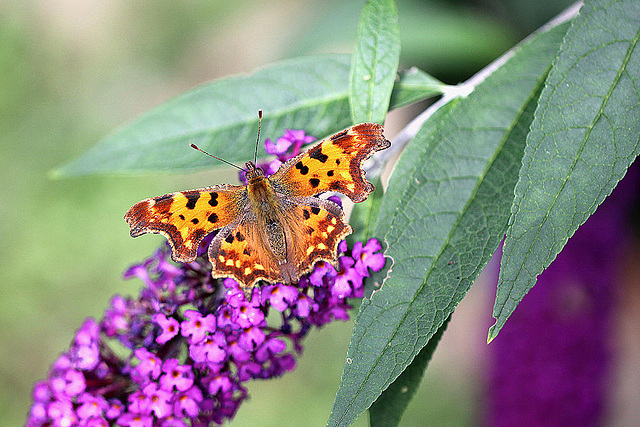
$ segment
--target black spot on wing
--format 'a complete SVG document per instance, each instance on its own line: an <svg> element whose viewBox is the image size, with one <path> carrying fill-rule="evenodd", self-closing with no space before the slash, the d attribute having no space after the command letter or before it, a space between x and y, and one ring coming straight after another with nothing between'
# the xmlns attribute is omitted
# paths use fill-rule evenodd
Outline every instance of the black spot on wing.
<svg viewBox="0 0 640 427"><path fill-rule="evenodd" d="M200 196L199 193L188 193L190 194L185 194L185 196L188 200L187 205L186 203L186 208L190 209L194 209L198 200Z"/></svg>
<svg viewBox="0 0 640 427"><path fill-rule="evenodd" d="M226 237L225 241L230 244L233 243L234 239L234 236L231 234L230 234Z"/></svg>
<svg viewBox="0 0 640 427"><path fill-rule="evenodd" d="M194 218L190 221L195 225L197 225L199 222L198 218Z"/></svg>
<svg viewBox="0 0 640 427"><path fill-rule="evenodd" d="M300 161L298 161L295 165L296 169L298 169L302 175L306 175L309 171L309 168Z"/></svg>
<svg viewBox="0 0 640 427"><path fill-rule="evenodd" d="M215 213L209 214L208 221L212 223L216 223L217 222L219 218L218 217Z"/></svg>
<svg viewBox="0 0 640 427"><path fill-rule="evenodd" d="M322 152L319 146L309 151L309 156L314 159L320 161L321 163L325 163L328 159L328 156L323 153Z"/></svg>
<svg viewBox="0 0 640 427"><path fill-rule="evenodd" d="M318 215L320 212L320 208L316 207L312 207L311 210L312 213L316 215Z"/></svg>
<svg viewBox="0 0 640 427"><path fill-rule="evenodd" d="M211 197L208 203L212 206L217 206L218 204L217 197L218 199L218 193L216 192L210 192L210 195Z"/></svg>
<svg viewBox="0 0 640 427"><path fill-rule="evenodd" d="M245 239L245 237L238 231L235 236L236 239L240 242L244 241Z"/></svg>
<svg viewBox="0 0 640 427"><path fill-rule="evenodd" d="M181 214L179 214L179 217L181 220L185 220L185 216Z"/></svg>
<svg viewBox="0 0 640 427"><path fill-rule="evenodd" d="M319 186L320 182L320 180L316 178L311 178L309 181L310 185L314 188L317 188Z"/></svg>
<svg viewBox="0 0 640 427"><path fill-rule="evenodd" d="M327 172L327 176L332 177L334 174L334 170L330 170Z"/></svg>
<svg viewBox="0 0 640 427"><path fill-rule="evenodd" d="M305 220L309 219L310 217L310 213L307 209L303 209L303 216Z"/></svg>

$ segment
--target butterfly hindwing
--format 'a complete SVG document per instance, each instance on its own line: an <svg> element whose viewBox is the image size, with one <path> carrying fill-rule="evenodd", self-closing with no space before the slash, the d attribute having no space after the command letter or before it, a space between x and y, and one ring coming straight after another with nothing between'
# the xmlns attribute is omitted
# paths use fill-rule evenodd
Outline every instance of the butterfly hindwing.
<svg viewBox="0 0 640 427"><path fill-rule="evenodd" d="M208 254L212 267L212 277L232 277L244 287L251 286L259 280L265 280L272 283L282 281L279 266L268 250L261 239L261 231L258 227L254 216L246 216L236 225L220 231L211 244Z"/></svg>
<svg viewBox="0 0 640 427"><path fill-rule="evenodd" d="M326 261L335 265L337 258L338 246L341 241L354 230L344 222L344 215L341 209L330 201L317 199L315 203L307 205L297 205L293 213L297 219L297 228L294 232L296 236L296 269L300 275L310 272L317 261Z"/></svg>
<svg viewBox="0 0 640 427"><path fill-rule="evenodd" d="M294 283L298 281L301 275L311 271L315 263L322 260L335 264L340 241L352 232L352 228L344 222L344 215L341 209L331 201L312 198L298 199L296 203L291 203L284 215L286 227L283 232L287 241L287 254L285 259L279 261L268 248L268 237L265 231L266 227L259 225L259 219L250 214L245 215L240 222L220 231L209 248L209 258L213 268L213 277L233 277L244 287L251 287L258 281Z"/></svg>
<svg viewBox="0 0 640 427"><path fill-rule="evenodd" d="M215 230L226 226L237 218L246 200L246 191L244 186L221 185L199 189L177 192L147 199L137 203L126 212L125 217L131 228L131 236L136 237L147 232L163 234L169 241L172 248L172 257L175 261L184 262L190 262L196 257L199 244L206 235Z"/></svg>
<svg viewBox="0 0 640 427"><path fill-rule="evenodd" d="M293 196L304 197L311 196L328 191L336 191L346 195L355 202L363 201L374 188L372 184L365 180L362 164L372 153L390 147L390 142L383 136L383 126L373 123L363 123L351 127L324 140L307 151L288 161L273 175L269 179L281 190Z"/></svg>

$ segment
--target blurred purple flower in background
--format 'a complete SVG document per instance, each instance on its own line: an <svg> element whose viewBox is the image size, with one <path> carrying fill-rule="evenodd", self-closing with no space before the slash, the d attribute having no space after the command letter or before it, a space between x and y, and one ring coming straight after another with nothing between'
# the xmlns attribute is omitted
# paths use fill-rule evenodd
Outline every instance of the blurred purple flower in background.
<svg viewBox="0 0 640 427"><path fill-rule="evenodd" d="M608 392L611 385L612 348L614 304L621 273L619 267L620 257L632 236L631 211L637 208L640 179L640 165L632 165L625 177L585 224L580 227L548 269L539 277L536 285L521 302L498 336L489 346L490 367L488 371L486 421L488 426L589 426L604 425Z"/></svg>

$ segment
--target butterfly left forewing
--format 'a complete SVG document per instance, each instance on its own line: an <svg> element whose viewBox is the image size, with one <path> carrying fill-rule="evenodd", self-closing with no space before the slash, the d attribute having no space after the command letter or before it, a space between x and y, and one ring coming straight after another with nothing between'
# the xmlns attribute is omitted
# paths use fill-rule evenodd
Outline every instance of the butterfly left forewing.
<svg viewBox="0 0 640 427"><path fill-rule="evenodd" d="M189 262L195 259L198 247L203 238L211 232L226 226L234 221L239 217L246 199L244 186L221 185L199 189L177 192L143 200L137 203L126 212L125 217L131 228L131 236L135 237L147 233L158 233L164 235L168 240L172 248L172 259L181 262Z"/></svg>
<svg viewBox="0 0 640 427"><path fill-rule="evenodd" d="M373 123L361 123L329 137L307 151L288 161L273 175L269 178L280 191L293 196L311 196L328 191L336 191L346 195L355 202L363 201L374 188L364 177L363 162L375 152L388 148L391 143L383 136L383 126Z"/></svg>

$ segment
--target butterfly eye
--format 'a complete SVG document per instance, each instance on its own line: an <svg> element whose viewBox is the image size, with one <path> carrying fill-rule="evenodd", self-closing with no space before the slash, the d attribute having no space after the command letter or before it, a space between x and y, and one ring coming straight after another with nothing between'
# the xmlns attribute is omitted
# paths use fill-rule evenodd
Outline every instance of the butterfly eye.
<svg viewBox="0 0 640 427"><path fill-rule="evenodd" d="M265 177L264 171L259 167L257 167L253 162L247 162L246 165L245 178L248 183L254 184L264 179Z"/></svg>

